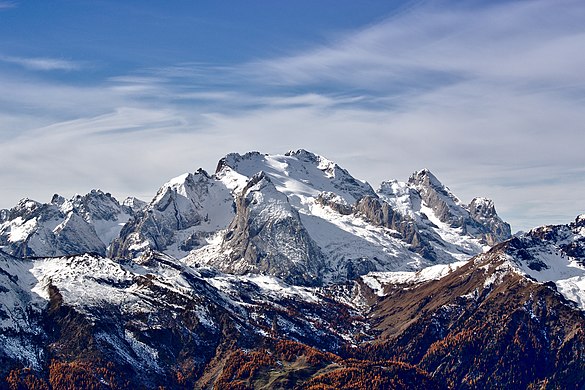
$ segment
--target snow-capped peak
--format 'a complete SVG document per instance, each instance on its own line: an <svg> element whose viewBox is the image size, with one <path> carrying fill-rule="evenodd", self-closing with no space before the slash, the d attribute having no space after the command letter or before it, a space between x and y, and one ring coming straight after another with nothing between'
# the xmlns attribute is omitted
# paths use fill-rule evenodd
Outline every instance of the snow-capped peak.
<svg viewBox="0 0 585 390"><path fill-rule="evenodd" d="M57 194L53 196L50 203L43 204L29 199L23 199L13 208L6 213L6 217L0 226L0 244L6 252L19 257L69 255L90 252L105 254L107 247L114 238L118 236L123 224L128 221L132 212L130 208L120 205L117 200L108 193L98 190L93 190L85 195L77 195L68 200Z"/></svg>
<svg viewBox="0 0 585 390"><path fill-rule="evenodd" d="M307 151L301 149L296 151L290 151L283 155L271 155L252 152L241 155L233 153L228 155L220 160L216 173L217 177L222 178L227 177L233 179L232 175L227 174L230 170L248 179L263 170L274 184L277 189L290 197L295 204L307 204L310 199L314 199L322 192L334 192L344 198L351 205L365 195L376 196L372 188L366 183L361 182L352 177L347 171L331 161ZM241 191L244 187L239 187L235 192ZM243 181L235 181L241 186Z"/></svg>

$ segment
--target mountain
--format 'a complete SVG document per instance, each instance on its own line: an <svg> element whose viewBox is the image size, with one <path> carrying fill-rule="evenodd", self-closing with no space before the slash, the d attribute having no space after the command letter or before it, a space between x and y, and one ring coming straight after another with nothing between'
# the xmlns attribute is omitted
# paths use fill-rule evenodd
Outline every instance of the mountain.
<svg viewBox="0 0 585 390"><path fill-rule="evenodd" d="M97 388L104 389L163 388L296 388L302 389L431 388L584 388L585 364L581 357L585 341L585 215L566 225L542 226L512 237L509 225L498 216L491 200L478 197L464 204L428 170L417 171L405 182L387 180L376 190L331 161L302 149L277 156L258 153L230 154L220 160L213 175L201 169L176 177L162 186L148 205L132 198L121 203L99 190L67 200L57 195L47 205L26 199L13 208L0 213L0 388Z"/></svg>
<svg viewBox="0 0 585 390"><path fill-rule="evenodd" d="M220 248L221 255L209 263L225 272L239 274L256 273L276 276L291 284L320 284L322 278L323 256L318 245L313 241L303 224L297 210L291 205L287 196L277 190L269 177L263 171L253 176L236 200L236 216L229 226Z"/></svg>
<svg viewBox="0 0 585 390"><path fill-rule="evenodd" d="M1 300L0 313L0 361L2 367L13 367L17 362L37 370L43 370L43 350L41 346L46 340L42 316L47 302L31 292L38 282L38 281L30 271L32 267L31 261L16 258L0 251L0 296Z"/></svg>
<svg viewBox="0 0 585 390"><path fill-rule="evenodd" d="M421 273L382 273L364 277L361 281L380 297L374 302L368 315L377 339L358 355L370 359L399 359L423 369L434 378L440 378L452 388L494 387L535 388L583 388L585 384L585 363L581 357L585 344L582 278L585 258L583 248L585 238L584 217L580 216L572 224L541 227L497 245L486 253L477 256L467 262L451 266L436 266Z"/></svg>
<svg viewBox="0 0 585 390"><path fill-rule="evenodd" d="M52 358L62 362L85 362L88 371L115 368L111 374L117 376L123 372L129 387L140 385L151 387L161 383L175 383L179 373L193 382L193 377L199 378L213 359L224 359L235 350L253 348L268 341L269 335L282 331L290 338L326 350L336 351L364 325L343 321L347 318L360 316L355 309L337 302L315 290L287 285L275 278L258 276L236 277L208 269L194 269L165 255L152 253L125 264L92 254L76 256L21 260L5 255L0 264L0 292L3 296L2 330L4 360L35 368L49 367ZM126 386L120 382L116 386Z"/></svg>
<svg viewBox="0 0 585 390"><path fill-rule="evenodd" d="M234 215L233 206L233 195L224 183L207 174L208 173L201 169L196 172L182 175L171 180L160 188L152 201L145 207L134 215L121 231L120 235L114 242L109 252L111 257L130 259L149 249L164 252L175 257L183 257L191 250L206 244L206 239L227 226Z"/></svg>
<svg viewBox="0 0 585 390"><path fill-rule="evenodd" d="M108 193L104 193L99 190L93 190L85 196L77 195L68 200L58 195L54 195L50 203L43 204L29 199L23 199L13 208L9 210L2 210L2 216L0 227L0 246L3 251L19 257L37 257L66 255L93 252L105 255L107 248L115 237L117 237L122 227L135 212L144 206L138 199L127 199L122 205Z"/></svg>
<svg viewBox="0 0 585 390"><path fill-rule="evenodd" d="M309 285L347 281L372 271L413 270L436 263L448 263L480 253L490 244L510 237L510 227L497 216L492 201L483 200L485 212L477 199L472 202L473 207L463 206L429 171L423 171L432 181L422 179L408 183L386 182L377 193L369 184L356 179L335 163L305 150L297 150L281 155L270 155L253 152L242 155L231 153L220 160L215 173L211 176L202 170L180 176L163 185L151 203L128 223L110 249L109 256L119 259L131 259L146 250L160 251L193 264L212 266L226 272L237 273L260 273L284 278L288 282ZM459 224L439 221L442 216L457 215ZM392 184L401 191L394 194Z"/></svg>
<svg viewBox="0 0 585 390"><path fill-rule="evenodd" d="M465 207L428 169L415 173L407 183L384 182L377 192L370 185L357 179L333 162L304 150L297 150L281 155L269 155L253 152L242 155L230 154L221 159L213 176L201 169L175 178L163 185L148 205L132 198L120 203L110 195L97 190L66 200L56 194L48 205L25 199L15 207L1 212L0 245L4 251L19 257L42 257L94 253L128 261L151 249L176 258L186 258L188 263L212 266L225 272L265 274L284 278L288 282L309 285L343 282L373 271L414 270L437 263L448 263L467 258L510 236L510 227L498 217L490 200L478 198ZM259 176L263 176L261 190L254 187Z"/></svg>
<svg viewBox="0 0 585 390"><path fill-rule="evenodd" d="M416 384L433 388L466 388L480 386L578 388L585 384L584 363L579 357L585 341L583 312L550 282L540 282L525 273L525 255L518 251L518 240L529 242L521 247L527 252L540 253L537 248L583 242L581 216L575 223L545 228L554 235L541 236L543 227L498 245L468 261L434 266L415 272L376 272L357 279L354 283L312 288L290 285L272 276L223 274L210 268L196 268L154 251L123 263L95 255L20 260L4 254L1 275L3 302L15 302L3 312L12 321L3 323L3 337L13 337L3 344L5 367L14 366L14 360L28 367L49 367L48 379L54 388L82 379L88 383L107 383L106 388L156 387L160 383L170 388L247 386L257 388L273 386L311 388L332 384L342 388L367 388L373 383L402 389ZM3 373L13 380L43 380L43 375L15 369ZM572 254L569 261L580 264L585 258ZM19 299L5 299L6 293Z"/></svg>

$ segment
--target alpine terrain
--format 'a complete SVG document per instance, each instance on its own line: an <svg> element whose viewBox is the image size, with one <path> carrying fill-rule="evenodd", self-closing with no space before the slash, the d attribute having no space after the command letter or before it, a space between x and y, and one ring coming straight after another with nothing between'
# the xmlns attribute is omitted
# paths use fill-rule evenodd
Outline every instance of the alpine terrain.
<svg viewBox="0 0 585 390"><path fill-rule="evenodd" d="M230 154L220 159L213 174L202 169L168 180L148 203L132 198L120 201L98 189L69 199L55 194L48 204L26 199L0 214L0 387L11 389L55 389L74 388L119 389L349 389L585 388L585 214L565 225L543 226L512 236L510 226L498 216L493 201L479 196L464 204L427 168L413 173L406 182L388 180L373 188L330 160L299 149L279 156L258 153Z"/></svg>

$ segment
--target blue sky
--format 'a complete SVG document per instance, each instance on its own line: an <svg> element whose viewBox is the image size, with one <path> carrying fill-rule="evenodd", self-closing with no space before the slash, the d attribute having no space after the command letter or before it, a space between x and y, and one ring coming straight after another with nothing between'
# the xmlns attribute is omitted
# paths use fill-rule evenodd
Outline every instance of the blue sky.
<svg viewBox="0 0 585 390"><path fill-rule="evenodd" d="M500 214L518 230L542 224L567 222L585 211L584 103L585 91L585 4L581 1L329 1L172 1L85 1L54 1L48 2L28 1L0 1L0 165L0 207L11 207L24 196L46 202L54 192L68 196L98 187L119 197L135 195L149 200L163 182L176 175L202 167L212 172L218 159L229 152L256 150L275 154L302 147L329 157L375 187L384 179L406 180L415 169L429 168L466 203L476 196L493 197Z"/></svg>

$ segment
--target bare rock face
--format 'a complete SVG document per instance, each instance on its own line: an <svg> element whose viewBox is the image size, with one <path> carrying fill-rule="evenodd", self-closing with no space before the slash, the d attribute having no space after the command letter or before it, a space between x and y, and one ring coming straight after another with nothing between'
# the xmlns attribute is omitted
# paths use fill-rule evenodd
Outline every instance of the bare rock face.
<svg viewBox="0 0 585 390"><path fill-rule="evenodd" d="M151 203L126 224L122 230L119 238L115 240L110 250L110 255L115 258L123 258L130 259L148 250L152 250L169 253L176 256L184 255L199 245L201 235L208 231L212 231L219 227L225 227L231 218L233 199L229 191L223 184L207 174L204 170L200 169L196 172L183 175L173 179L161 187ZM214 213L218 218L213 218Z"/></svg>
<svg viewBox="0 0 585 390"><path fill-rule="evenodd" d="M463 226L468 213L461 207L461 201L446 187L427 169L422 170L414 173L410 178L408 184L418 191L422 199L430 209L431 208L440 221L446 223L450 226L455 228Z"/></svg>
<svg viewBox="0 0 585 390"><path fill-rule="evenodd" d="M494 203L491 199L483 198L474 198L469 205L470 218L477 223L480 227L482 238L486 241L488 245L494 245L511 237L511 230L510 225L502 220L497 214L495 208Z"/></svg>
<svg viewBox="0 0 585 390"><path fill-rule="evenodd" d="M4 212L4 220L0 225L0 243L4 251L18 257L49 256L56 256L78 254L91 252L104 255L110 242L120 231L120 224L126 221L129 217L126 207L122 206L109 194L94 190L84 196L78 195L68 201L61 196L55 195L50 203L43 204L29 199L23 199L13 208Z"/></svg>
<svg viewBox="0 0 585 390"><path fill-rule="evenodd" d="M301 222L299 214L290 204L287 197L276 189L270 179L261 171L251 179L236 202L236 215L230 225L222 243L222 251L225 255L225 259L220 259L214 265L224 272L239 274L253 273L276 276L289 283L304 285L319 285L322 280L323 257L318 246L311 238Z"/></svg>
<svg viewBox="0 0 585 390"><path fill-rule="evenodd" d="M463 234L468 234L479 239L487 245L494 245L511 237L511 227L497 215L493 201L486 198L474 198L469 206L465 205L446 187L428 170L424 169L413 174L409 180L408 184L417 191L423 201L433 212L438 219L452 228L461 228Z"/></svg>
<svg viewBox="0 0 585 390"><path fill-rule="evenodd" d="M114 198L109 193L105 193L99 190L92 190L91 192L85 195L76 195L71 201L71 207L77 210L78 214L83 217L87 221L93 221L97 220L110 221L115 221L120 213L129 211L126 206L122 205Z"/></svg>
<svg viewBox="0 0 585 390"><path fill-rule="evenodd" d="M423 241L418 231L415 221L405 215L400 214L397 210L393 209L389 204L378 199L369 196L365 196L356 203L355 208L356 215L362 215L366 220L375 225L390 228L400 233L400 238L409 244L413 251L420 254L427 259L434 260L435 256L433 249Z"/></svg>

